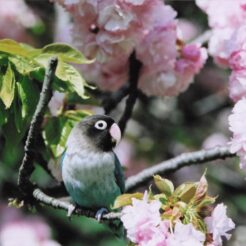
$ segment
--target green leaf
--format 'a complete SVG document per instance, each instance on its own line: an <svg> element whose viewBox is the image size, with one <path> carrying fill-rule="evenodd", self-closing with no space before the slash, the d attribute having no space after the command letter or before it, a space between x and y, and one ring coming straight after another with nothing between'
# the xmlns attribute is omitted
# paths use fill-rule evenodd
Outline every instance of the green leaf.
<svg viewBox="0 0 246 246"><path fill-rule="evenodd" d="M35 49L30 46L29 46L22 44L10 39L2 39L4 40L0 40L0 51L5 52L11 54L18 55L26 57L30 57L35 54L39 53L40 51Z"/></svg>
<svg viewBox="0 0 246 246"><path fill-rule="evenodd" d="M35 110L39 97L39 90L36 84L32 81L27 78L29 77L22 77L20 81L18 82L17 83L17 89L18 95L21 105L21 118L24 119L31 119L32 116Z"/></svg>
<svg viewBox="0 0 246 246"><path fill-rule="evenodd" d="M0 101L0 126L1 126L7 123L8 115L8 111L4 108L4 104Z"/></svg>
<svg viewBox="0 0 246 246"><path fill-rule="evenodd" d="M173 184L170 180L162 178L162 177L158 175L154 175L154 180L155 184L160 191L168 196L169 196L173 193L174 189L174 185Z"/></svg>
<svg viewBox="0 0 246 246"><path fill-rule="evenodd" d="M55 158L59 158L57 157L61 156L65 149L66 140L65 142L65 140L68 136L72 128L72 127L67 119L63 117L57 118L56 117L48 119L48 122L45 127L43 134L44 139L46 144L50 149L54 157Z"/></svg>
<svg viewBox="0 0 246 246"><path fill-rule="evenodd" d="M16 56L10 55L8 58L11 63L12 64L13 64L16 69L20 74L25 75L26 75L33 71L37 71L41 68L39 64L30 59L25 58L20 56Z"/></svg>
<svg viewBox="0 0 246 246"><path fill-rule="evenodd" d="M93 60L89 60L83 56L81 52L74 48L66 44L62 43L55 43L53 44L49 44L42 48L42 53L51 55L50 56L50 57L53 55L58 56L62 61L66 62L70 62L80 64L88 64L93 62Z"/></svg>
<svg viewBox="0 0 246 246"><path fill-rule="evenodd" d="M75 123L80 121L85 117L90 115L92 114L88 111L82 110L68 110L64 112L64 116L69 119L75 122Z"/></svg>
<svg viewBox="0 0 246 246"><path fill-rule="evenodd" d="M162 194L158 194L154 195L154 200L159 200L162 204L166 205L168 201L167 197L163 192Z"/></svg>
<svg viewBox="0 0 246 246"><path fill-rule="evenodd" d="M209 206L215 203L215 202L217 198L218 197L213 197L206 195L201 202L197 205L197 209L198 211L204 208L205 207Z"/></svg>
<svg viewBox="0 0 246 246"><path fill-rule="evenodd" d="M117 197L112 208L112 209L116 209L120 208L124 206L131 205L132 203L132 198L139 199L140 201L143 197L143 193L136 192L138 193L128 194L124 194Z"/></svg>
<svg viewBox="0 0 246 246"><path fill-rule="evenodd" d="M84 87L86 83L82 76L80 74L72 65L64 63L65 62L59 61L58 64L56 71L56 75L59 79L67 82L67 83L71 88L71 90L76 92L81 98L86 98Z"/></svg>
<svg viewBox="0 0 246 246"><path fill-rule="evenodd" d="M3 76L0 77L0 97L2 100L4 104L6 109L10 108L11 105L13 101L15 92L15 79L14 74L10 65L9 63L6 72Z"/></svg>
<svg viewBox="0 0 246 246"><path fill-rule="evenodd" d="M6 141L6 148L8 148L12 149L19 144L19 143L24 136L25 136L27 128L22 130L23 131L18 132L16 126L15 120L14 110L11 110L12 111L9 115L7 124L3 125L2 127L3 131L2 131ZM12 109L12 107L10 108Z"/></svg>

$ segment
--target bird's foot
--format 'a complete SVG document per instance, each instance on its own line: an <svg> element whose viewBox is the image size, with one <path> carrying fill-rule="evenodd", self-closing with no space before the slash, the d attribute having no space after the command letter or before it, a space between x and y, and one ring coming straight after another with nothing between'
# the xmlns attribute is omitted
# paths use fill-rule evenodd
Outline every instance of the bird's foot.
<svg viewBox="0 0 246 246"><path fill-rule="evenodd" d="M71 216L74 211L75 211L76 207L76 205L70 204L67 211L67 216L70 220L71 218Z"/></svg>
<svg viewBox="0 0 246 246"><path fill-rule="evenodd" d="M106 208L102 208L100 209L96 212L96 213L95 217L98 222L100 222L103 215L109 212L108 211Z"/></svg>

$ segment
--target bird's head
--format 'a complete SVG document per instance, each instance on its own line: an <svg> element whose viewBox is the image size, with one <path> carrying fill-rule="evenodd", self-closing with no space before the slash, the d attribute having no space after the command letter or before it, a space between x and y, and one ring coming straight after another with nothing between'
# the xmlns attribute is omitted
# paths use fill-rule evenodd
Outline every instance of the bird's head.
<svg viewBox="0 0 246 246"><path fill-rule="evenodd" d="M111 117L104 115L94 115L86 117L77 125L79 129L95 147L101 150L106 151L111 151L119 142L121 138L121 131L119 127Z"/></svg>

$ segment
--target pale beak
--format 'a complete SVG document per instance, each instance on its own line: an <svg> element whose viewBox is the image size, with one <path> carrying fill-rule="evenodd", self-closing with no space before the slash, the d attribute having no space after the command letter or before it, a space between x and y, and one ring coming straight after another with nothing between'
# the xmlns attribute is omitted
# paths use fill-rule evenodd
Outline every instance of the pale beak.
<svg viewBox="0 0 246 246"><path fill-rule="evenodd" d="M109 132L112 138L113 142L117 143L115 144L118 145L119 141L120 143L121 137L121 131L119 127L115 122L111 127L110 126Z"/></svg>

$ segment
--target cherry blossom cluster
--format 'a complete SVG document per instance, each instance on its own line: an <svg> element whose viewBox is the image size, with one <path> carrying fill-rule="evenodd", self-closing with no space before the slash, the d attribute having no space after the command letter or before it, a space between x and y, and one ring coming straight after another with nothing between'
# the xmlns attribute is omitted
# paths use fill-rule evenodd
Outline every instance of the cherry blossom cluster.
<svg viewBox="0 0 246 246"><path fill-rule="evenodd" d="M87 81L95 82L99 87L105 90L116 90L128 80L129 58L134 50L137 58L142 64L139 81L139 86L147 95L170 96L174 96L187 89L188 85L192 82L195 74L199 72L207 58L206 50L198 45L185 45L182 41L178 39L176 13L170 6L164 5L163 1L159 0L105 0L101 1L93 0L54 0L63 5L73 18L73 32L72 32L74 44L83 52L87 58L97 58L93 64L82 66L82 71Z"/></svg>
<svg viewBox="0 0 246 246"><path fill-rule="evenodd" d="M5 38L9 38L18 41L31 43L31 38L26 31L27 28L30 28L34 26L39 21L38 18L26 4L24 0L10 0L6 1L4 0L0 0L0 39Z"/></svg>
<svg viewBox="0 0 246 246"><path fill-rule="evenodd" d="M159 176L154 176L155 183L161 193L155 195L150 191L143 194L139 193L131 194L125 194L117 198L115 205L117 207L123 206L121 219L126 230L128 239L136 246L204 246L221 246L223 242L221 238L229 239L231 234L227 233L236 226L226 213L226 206L223 204L218 204L213 210L211 205L214 203L215 199L207 195L207 182L204 175L198 183L185 183L174 189L172 182Z"/></svg>
<svg viewBox="0 0 246 246"><path fill-rule="evenodd" d="M207 13L210 27L212 28L212 36L209 42L209 52L214 58L217 64L232 70L229 80L229 93L230 97L236 104L229 119L230 129L234 134L230 143L232 152L237 153L240 158L240 166L246 170L246 133L243 124L246 113L246 37L246 1L244 0L224 1L222 5L220 0L215 0L208 1L204 0L196 0L196 3Z"/></svg>
<svg viewBox="0 0 246 246"><path fill-rule="evenodd" d="M195 0L198 6L207 13L209 24L212 29L212 36L209 42L209 52L214 58L216 63L224 67L228 67L233 70L230 77L229 90L230 96L234 102L236 102L246 95L246 22L246 1L244 0L224 1L222 5L220 0L213 0L209 1L203 0Z"/></svg>

